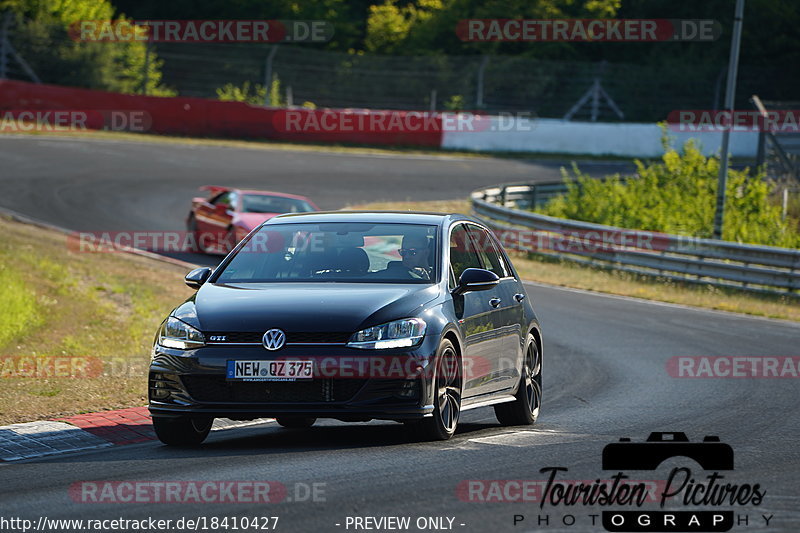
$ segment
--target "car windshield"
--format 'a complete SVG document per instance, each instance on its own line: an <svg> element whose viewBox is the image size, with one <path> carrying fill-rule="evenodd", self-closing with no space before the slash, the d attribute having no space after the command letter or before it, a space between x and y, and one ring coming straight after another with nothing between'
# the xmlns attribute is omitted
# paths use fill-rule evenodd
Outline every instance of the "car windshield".
<svg viewBox="0 0 800 533"><path fill-rule="evenodd" d="M215 283L272 282L344 282L367 283L432 283L437 275L437 226L428 225L385 223L336 223L290 223L265 225L253 233L218 275Z"/></svg>
<svg viewBox="0 0 800 533"><path fill-rule="evenodd" d="M266 195L260 194L245 194L242 198L242 208L244 213L292 213L311 212L316 210L307 202L300 199Z"/></svg>

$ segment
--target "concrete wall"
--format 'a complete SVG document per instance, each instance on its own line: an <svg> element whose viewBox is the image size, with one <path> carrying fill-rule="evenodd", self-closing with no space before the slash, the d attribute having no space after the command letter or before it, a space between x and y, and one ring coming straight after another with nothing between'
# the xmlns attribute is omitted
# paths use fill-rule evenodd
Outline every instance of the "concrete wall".
<svg viewBox="0 0 800 533"><path fill-rule="evenodd" d="M491 117L491 121L474 132L460 127L451 132L445 127L442 142L442 148L483 151L518 151L573 154L610 155L633 157L657 157L663 154L661 142L662 130L658 125L643 123L601 123L565 121L557 119L532 119L501 117ZM698 132L688 133L669 131L670 136L675 137L675 145L681 145L690 138L696 138L707 156L719 152L722 132ZM738 157L756 157L758 133L749 131L736 131L731 134L730 150L732 155Z"/></svg>

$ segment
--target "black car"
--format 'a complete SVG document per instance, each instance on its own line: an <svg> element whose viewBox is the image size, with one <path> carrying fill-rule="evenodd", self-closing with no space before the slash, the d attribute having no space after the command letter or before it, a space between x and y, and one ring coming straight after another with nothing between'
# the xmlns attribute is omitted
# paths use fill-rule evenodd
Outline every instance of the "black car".
<svg viewBox="0 0 800 533"><path fill-rule="evenodd" d="M405 423L418 439L447 439L454 435L461 411L491 405L502 425L534 424L541 405L542 340L540 328L520 278L492 233L480 222L461 215L367 212L334 212L277 216L254 230L215 269L199 268L186 275L186 284L199 290L171 313L160 326L154 344L149 374L149 407L158 439L168 444L195 444L204 441L216 416L239 420L273 417L284 427L310 427L318 417L346 421L393 420Z"/></svg>

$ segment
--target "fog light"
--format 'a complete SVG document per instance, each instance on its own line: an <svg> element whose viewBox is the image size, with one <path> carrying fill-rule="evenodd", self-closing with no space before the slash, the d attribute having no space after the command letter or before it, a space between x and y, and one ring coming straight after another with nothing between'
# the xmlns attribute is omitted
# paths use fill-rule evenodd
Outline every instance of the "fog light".
<svg viewBox="0 0 800 533"><path fill-rule="evenodd" d="M162 400L169 397L171 392L170 387L166 380L166 376L162 374L151 374L150 395L151 399Z"/></svg>
<svg viewBox="0 0 800 533"><path fill-rule="evenodd" d="M419 396L419 380L406 380L401 386L397 396L404 398L415 398Z"/></svg>

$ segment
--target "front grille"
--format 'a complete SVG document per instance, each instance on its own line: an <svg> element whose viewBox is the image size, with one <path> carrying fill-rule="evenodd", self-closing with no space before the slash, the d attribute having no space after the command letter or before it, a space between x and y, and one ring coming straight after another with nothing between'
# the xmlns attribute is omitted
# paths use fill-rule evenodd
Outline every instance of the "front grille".
<svg viewBox="0 0 800 533"><path fill-rule="evenodd" d="M286 344L301 343L308 343L343 344L347 343L350 338L351 334L346 332L286 332ZM261 343L264 332L207 332L205 337L209 338L213 336L225 336L226 341L212 341L216 343Z"/></svg>
<svg viewBox="0 0 800 533"><path fill-rule="evenodd" d="M224 376L182 376L181 380L192 398L199 402L286 403L329 402L349 401L363 386L367 380L363 379L326 379L300 380L292 382L279 381L273 382L255 382L227 381Z"/></svg>

